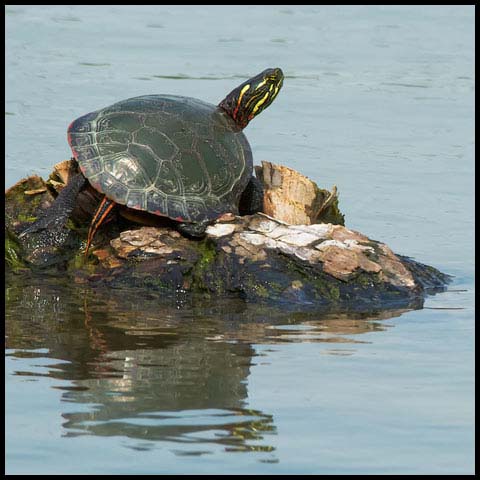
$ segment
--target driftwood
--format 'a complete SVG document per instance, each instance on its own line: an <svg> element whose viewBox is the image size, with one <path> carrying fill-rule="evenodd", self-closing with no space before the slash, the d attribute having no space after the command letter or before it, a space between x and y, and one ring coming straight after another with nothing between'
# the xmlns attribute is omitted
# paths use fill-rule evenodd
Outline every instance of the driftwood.
<svg viewBox="0 0 480 480"><path fill-rule="evenodd" d="M308 225L316 223L329 223L344 224L344 216L339 212L336 200L338 194L334 185L331 192L321 189L312 181L298 172L285 166L275 165L269 162L262 162L262 166L256 166L256 176L261 180L265 190L264 199L264 213L278 220L294 225Z"/></svg>
<svg viewBox="0 0 480 480"><path fill-rule="evenodd" d="M394 254L388 246L343 226L344 218L338 208L338 199L335 187L330 191L320 189L314 182L291 169L265 162L255 170L264 187L264 213L246 216L226 215L208 227L205 238L201 240L187 239L178 233L173 222L147 214L149 226L141 226L117 215L96 236L88 261L83 258L88 223L99 196L91 187L82 191L78 198L78 205L61 236L45 231L18 239L18 235L52 203L75 167L71 161L56 165L52 174L46 182L36 175L20 181L6 192L6 261L12 271L35 270L41 267L60 268L77 282L158 290L168 295L184 294L202 298L234 295L250 300L335 309L362 309L404 307L418 303L426 294L444 289L449 277L433 268Z"/></svg>

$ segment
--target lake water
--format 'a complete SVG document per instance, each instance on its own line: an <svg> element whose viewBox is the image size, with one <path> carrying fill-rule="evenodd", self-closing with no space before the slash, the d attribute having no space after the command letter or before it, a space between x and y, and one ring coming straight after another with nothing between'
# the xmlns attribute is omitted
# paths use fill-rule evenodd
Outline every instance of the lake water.
<svg viewBox="0 0 480 480"><path fill-rule="evenodd" d="M277 100L245 129L257 163L266 160L296 168L326 189L336 184L347 226L388 244L394 250L455 276L447 292L427 298L422 310L377 312L362 315L290 313L223 299L201 306L160 298L148 292L100 291L66 284L61 277L27 282L6 278L6 474L187 474L191 473L304 474L474 474L474 6L453 6L17 6L6 6L6 188L32 172L47 178L53 164L70 157L65 130L74 118L122 99L144 94L165 93L193 96L216 104L239 83L268 67L281 67L287 76Z"/></svg>

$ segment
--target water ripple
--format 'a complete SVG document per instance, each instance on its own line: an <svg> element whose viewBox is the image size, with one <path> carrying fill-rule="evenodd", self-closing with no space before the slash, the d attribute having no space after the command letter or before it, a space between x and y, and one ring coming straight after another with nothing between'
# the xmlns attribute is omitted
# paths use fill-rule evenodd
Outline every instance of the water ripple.
<svg viewBox="0 0 480 480"><path fill-rule="evenodd" d="M83 62L79 62L78 64L82 66L91 66L96 67L111 66L111 64L109 63L101 63Z"/></svg>

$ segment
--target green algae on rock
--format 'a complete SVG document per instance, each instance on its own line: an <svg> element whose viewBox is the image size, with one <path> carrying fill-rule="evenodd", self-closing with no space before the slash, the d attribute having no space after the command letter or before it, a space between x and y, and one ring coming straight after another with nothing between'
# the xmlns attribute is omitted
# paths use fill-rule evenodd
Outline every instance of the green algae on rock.
<svg viewBox="0 0 480 480"><path fill-rule="evenodd" d="M301 175L306 191L313 192L311 198L315 207L292 199L289 192L284 204L295 206L297 217L291 217L293 209L289 210L290 219L306 219L304 224L294 224L260 213L252 215L223 217L209 226L203 239L189 239L179 233L173 224L160 220L149 226L141 226L120 216L115 217L100 231L91 254L86 260L82 259L88 220L88 211L95 209L95 195L86 188L78 197L79 206L72 214L71 220L59 234L45 230L19 238L19 234L51 204L61 188L62 175L57 175L54 181L45 182L39 177L30 177L19 182L6 192L6 267L13 271L27 267L36 270L43 268L57 269L78 282L118 287L134 287L157 291L174 296L180 292L198 299L220 296L234 296L253 302L302 306L312 308L352 310L378 308L407 307L422 301L425 295L445 288L450 278L434 268L395 254L388 246L344 226L344 218L339 209L336 188L331 192L320 190L314 182ZM270 179L277 175L275 182L264 182L265 198L276 199L275 209L282 202L278 171L292 183L295 171L268 163Z"/></svg>

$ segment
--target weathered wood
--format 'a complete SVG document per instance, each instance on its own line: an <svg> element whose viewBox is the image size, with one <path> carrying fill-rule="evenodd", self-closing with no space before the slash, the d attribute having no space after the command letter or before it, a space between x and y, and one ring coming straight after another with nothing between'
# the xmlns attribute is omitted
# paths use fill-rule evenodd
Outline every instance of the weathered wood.
<svg viewBox="0 0 480 480"><path fill-rule="evenodd" d="M308 225L316 223L327 223L344 224L344 218L338 209L337 186L333 186L332 191L321 189L309 178L290 168L264 161L261 166L255 166L256 174L264 186L264 212L270 216L293 225Z"/></svg>
<svg viewBox="0 0 480 480"><path fill-rule="evenodd" d="M225 215L208 227L204 240L192 240L179 235L174 222L150 215L151 226L140 226L118 216L101 229L95 240L89 259L85 263L83 256L88 219L95 207L95 193L88 188L78 196L78 207L72 214L72 221L61 234L51 238L48 231L18 239L18 234L51 204L58 187L37 177L31 177L20 182L6 192L6 251L7 265L15 271L21 266L31 268L47 265L62 269L76 281L159 290L168 295L178 295L178 291L195 297L236 295L251 301L301 305L314 308L351 309L406 307L421 300L428 291L445 288L448 277L432 267L395 255L388 246L343 226L343 216L339 210L336 191L321 190L315 183L292 169L264 162L257 172L264 185L266 212L247 216ZM50 177L59 182L68 177L71 164L65 164ZM319 223L325 216L335 220Z"/></svg>
<svg viewBox="0 0 480 480"><path fill-rule="evenodd" d="M66 160L54 165L53 170L48 179L46 183L52 187L58 194L68 182L72 175L72 174L76 173L77 169L73 162L70 160Z"/></svg>

